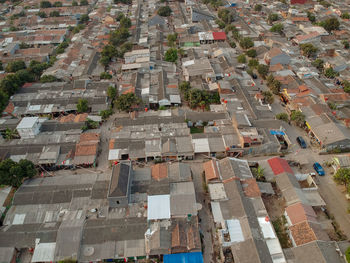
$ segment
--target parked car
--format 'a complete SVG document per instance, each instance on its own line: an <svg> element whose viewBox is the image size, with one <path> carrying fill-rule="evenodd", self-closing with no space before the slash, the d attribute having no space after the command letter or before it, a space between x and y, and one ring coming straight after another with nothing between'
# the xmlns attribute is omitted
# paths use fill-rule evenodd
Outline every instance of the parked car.
<svg viewBox="0 0 350 263"><path fill-rule="evenodd" d="M300 136L299 135L296 139L298 143L301 147L302 148L304 149L307 148L307 145L304 139Z"/></svg>
<svg viewBox="0 0 350 263"><path fill-rule="evenodd" d="M325 172L322 166L317 162L316 161L313 165L313 167L317 173L321 176L324 176L325 174Z"/></svg>

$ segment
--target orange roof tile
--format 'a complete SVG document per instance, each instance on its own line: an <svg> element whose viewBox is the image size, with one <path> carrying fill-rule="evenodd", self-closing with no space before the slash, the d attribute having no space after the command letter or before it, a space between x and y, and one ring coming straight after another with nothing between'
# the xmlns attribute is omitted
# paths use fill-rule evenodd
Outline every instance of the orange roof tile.
<svg viewBox="0 0 350 263"><path fill-rule="evenodd" d="M245 195L248 197L257 197L261 196L261 193L257 183L255 179L256 178L250 178L243 181L242 180L242 184L244 191Z"/></svg>
<svg viewBox="0 0 350 263"><path fill-rule="evenodd" d="M204 163L203 166L205 173L205 177L207 182L213 179L218 179L219 175L217 166L215 161L214 160L210 160L210 161Z"/></svg>
<svg viewBox="0 0 350 263"><path fill-rule="evenodd" d="M292 205L291 205L286 208L286 212L292 224L293 225L306 221L310 221L317 222L317 216L314 211L312 207L307 205L303 205L302 203L297 203Z"/></svg>
<svg viewBox="0 0 350 263"><path fill-rule="evenodd" d="M9 102L9 103L5 109L4 112L8 114L9 114L13 113L14 109L15 108L13 103L11 102Z"/></svg>
<svg viewBox="0 0 350 263"><path fill-rule="evenodd" d="M90 144L83 143L79 143L76 145L75 156L83 156L96 155L98 146L98 143L88 143Z"/></svg>
<svg viewBox="0 0 350 263"><path fill-rule="evenodd" d="M161 164L156 164L152 166L151 170L151 174L152 178L158 181L160 181L160 180L168 177L167 171L168 173L167 165L164 163L159 163Z"/></svg>
<svg viewBox="0 0 350 263"><path fill-rule="evenodd" d="M289 229L294 240L297 246L299 246L317 240L317 238L313 230L307 221L305 221L298 224L290 226Z"/></svg>
<svg viewBox="0 0 350 263"><path fill-rule="evenodd" d="M82 142L98 142L99 140L99 134L97 133L83 133L80 136L80 141L79 139L80 144Z"/></svg>

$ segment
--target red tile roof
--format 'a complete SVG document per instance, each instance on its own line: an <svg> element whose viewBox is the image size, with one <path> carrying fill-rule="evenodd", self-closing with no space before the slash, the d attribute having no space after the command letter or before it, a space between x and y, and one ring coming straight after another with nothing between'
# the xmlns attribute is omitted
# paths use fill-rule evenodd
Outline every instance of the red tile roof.
<svg viewBox="0 0 350 263"><path fill-rule="evenodd" d="M215 32L211 33L213 34L213 39L216 40L226 40L227 38L226 33L224 32Z"/></svg>
<svg viewBox="0 0 350 263"><path fill-rule="evenodd" d="M209 161L204 163L203 165L205 173L205 177L207 182L213 179L217 179L218 177L218 169L216 164L217 163L212 160Z"/></svg>
<svg viewBox="0 0 350 263"><path fill-rule="evenodd" d="M287 173L294 174L291 168L287 162L287 161L278 157L274 157L276 158L269 159L268 162L272 170L275 175L278 175L285 172Z"/></svg>
<svg viewBox="0 0 350 263"><path fill-rule="evenodd" d="M290 220L292 225L294 225L302 222L307 221L317 222L316 215L312 207L307 205L303 205L302 203L297 203L292 205L291 205L286 208L286 212Z"/></svg>
<svg viewBox="0 0 350 263"><path fill-rule="evenodd" d="M165 163L161 163L159 164L155 164L151 169L151 174L152 178L158 181L160 181L160 180L168 177L167 170L167 165Z"/></svg>
<svg viewBox="0 0 350 263"><path fill-rule="evenodd" d="M246 196L249 197L257 197L261 196L261 193L257 183L255 179L256 178L250 178L243 181L242 182L243 189Z"/></svg>

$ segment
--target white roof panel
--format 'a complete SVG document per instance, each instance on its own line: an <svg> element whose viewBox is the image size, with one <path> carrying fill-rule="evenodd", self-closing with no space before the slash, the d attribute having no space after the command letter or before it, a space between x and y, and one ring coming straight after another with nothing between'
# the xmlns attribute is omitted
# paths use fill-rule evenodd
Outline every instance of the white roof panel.
<svg viewBox="0 0 350 263"><path fill-rule="evenodd" d="M21 121L17 126L16 128L19 129L17 128L23 129L28 128L32 128L39 119L39 117L24 117Z"/></svg>
<svg viewBox="0 0 350 263"><path fill-rule="evenodd" d="M108 160L117 160L119 159L119 155L120 149L110 149L109 151Z"/></svg>
<svg viewBox="0 0 350 263"><path fill-rule="evenodd" d="M32 260L32 262L50 262L54 261L54 255L55 251L56 243L40 243L36 245L33 255Z"/></svg>
<svg viewBox="0 0 350 263"><path fill-rule="evenodd" d="M151 196L148 196L148 205L147 216L148 220L169 219L170 217L170 195L155 195Z"/></svg>
<svg viewBox="0 0 350 263"><path fill-rule="evenodd" d="M281 246L278 239L276 238L274 239L270 239L266 240L266 243L268 247L270 254L273 255L281 253L283 253Z"/></svg>
<svg viewBox="0 0 350 263"><path fill-rule="evenodd" d="M24 222L24 220L26 216L26 214L15 214L12 224L13 225L22 225Z"/></svg>
<svg viewBox="0 0 350 263"><path fill-rule="evenodd" d="M210 152L209 143L207 138L202 138L198 139L193 139L192 141L194 145L194 149L195 153L208 153Z"/></svg>
<svg viewBox="0 0 350 263"><path fill-rule="evenodd" d="M240 221L236 219L230 219L232 220L227 220L226 222L230 236L231 243L232 242L243 242L244 240L244 238L241 226Z"/></svg>
<svg viewBox="0 0 350 263"><path fill-rule="evenodd" d="M224 188L224 184L222 183L215 183L213 184L208 184L209 191L211 199L214 200L226 200L227 198L227 196Z"/></svg>
<svg viewBox="0 0 350 263"><path fill-rule="evenodd" d="M264 237L265 239L272 238L276 238L276 236L274 232L273 228L270 221L266 221L266 218L264 217L258 217L258 221Z"/></svg>
<svg viewBox="0 0 350 263"><path fill-rule="evenodd" d="M211 202L212 213L214 218L214 222L217 223L223 222L224 221L221 210L220 205L220 203L218 202Z"/></svg>

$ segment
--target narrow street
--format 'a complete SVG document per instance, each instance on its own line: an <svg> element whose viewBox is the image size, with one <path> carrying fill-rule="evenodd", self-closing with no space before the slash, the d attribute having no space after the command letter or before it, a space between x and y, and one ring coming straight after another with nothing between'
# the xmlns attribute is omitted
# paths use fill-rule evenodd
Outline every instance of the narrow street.
<svg viewBox="0 0 350 263"><path fill-rule="evenodd" d="M204 262L207 263L214 263L213 258L213 252L214 254L213 245L214 242L213 237L213 231L215 231L215 227L208 204L210 203L209 195L204 192L202 174L203 170L202 166L202 162L192 162L191 167L196 194L197 203L199 203L202 205L202 209L200 210L198 215L200 222L199 221L200 228L200 232L203 236L203 241L202 245Z"/></svg>

